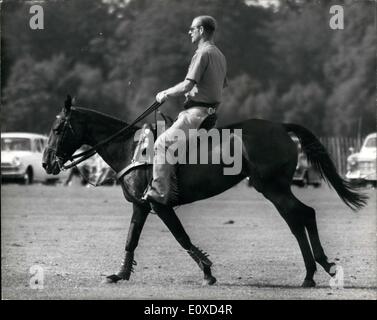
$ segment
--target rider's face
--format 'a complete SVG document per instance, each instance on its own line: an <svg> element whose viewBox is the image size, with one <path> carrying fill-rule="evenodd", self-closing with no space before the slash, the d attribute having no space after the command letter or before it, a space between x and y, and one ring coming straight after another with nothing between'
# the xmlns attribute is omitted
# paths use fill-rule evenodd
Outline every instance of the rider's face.
<svg viewBox="0 0 377 320"><path fill-rule="evenodd" d="M200 22L198 19L194 19L188 32L191 37L191 38L192 43L196 43L201 39L204 29L203 31L203 26L201 26Z"/></svg>

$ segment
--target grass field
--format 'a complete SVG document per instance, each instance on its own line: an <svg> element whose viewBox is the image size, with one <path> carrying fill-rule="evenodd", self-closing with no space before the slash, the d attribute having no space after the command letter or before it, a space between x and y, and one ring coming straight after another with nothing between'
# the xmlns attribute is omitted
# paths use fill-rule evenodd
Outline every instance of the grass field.
<svg viewBox="0 0 377 320"><path fill-rule="evenodd" d="M214 264L213 273L219 281L212 287L201 287L202 273L194 262L178 244L156 215L149 215L134 257L138 263L130 281L116 284L103 284L104 277L117 271L121 262L131 214L131 205L124 200L120 187L87 188L76 185L70 187L37 185L25 186L6 184L1 187L2 299L8 299L377 299L376 260L376 191L372 189L363 190L370 195L369 205L356 214L346 207L332 190L325 186L318 189L293 187L294 192L302 201L316 209L319 230L323 246L330 260L336 261L344 270L344 289L332 289L329 285L330 278L319 266L315 279L318 287L311 289L299 288L306 273L297 242L288 227L271 204L254 190L242 183L225 193L214 198L178 208L177 213L191 238L192 242L209 253ZM43 289L31 289L29 282L31 277L30 268L35 265L41 266L44 276Z"/></svg>

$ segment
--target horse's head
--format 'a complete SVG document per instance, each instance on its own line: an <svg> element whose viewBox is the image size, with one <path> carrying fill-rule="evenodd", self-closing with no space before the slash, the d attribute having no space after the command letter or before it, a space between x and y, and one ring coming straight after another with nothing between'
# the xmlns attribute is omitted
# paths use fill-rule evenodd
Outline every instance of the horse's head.
<svg viewBox="0 0 377 320"><path fill-rule="evenodd" d="M56 117L51 129L47 146L43 153L42 165L48 174L52 174L57 175L61 170L64 164L69 160L73 154L83 143L84 127L77 117L73 117L74 109L72 106L72 98L68 95L62 110Z"/></svg>

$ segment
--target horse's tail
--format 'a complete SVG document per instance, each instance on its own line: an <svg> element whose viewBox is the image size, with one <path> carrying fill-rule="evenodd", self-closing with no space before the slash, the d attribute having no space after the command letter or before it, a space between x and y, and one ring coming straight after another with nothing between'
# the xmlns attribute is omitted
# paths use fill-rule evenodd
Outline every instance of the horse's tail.
<svg viewBox="0 0 377 320"><path fill-rule="evenodd" d="M317 170L325 181L330 185L333 186L337 193L345 204L355 211L360 209L366 205L368 197L364 194L357 192L356 188L352 186L349 182L345 180L338 174L333 162L330 157L326 149L313 133L307 129L299 125L293 124L283 124L287 131L291 131L299 138L302 148L313 168Z"/></svg>

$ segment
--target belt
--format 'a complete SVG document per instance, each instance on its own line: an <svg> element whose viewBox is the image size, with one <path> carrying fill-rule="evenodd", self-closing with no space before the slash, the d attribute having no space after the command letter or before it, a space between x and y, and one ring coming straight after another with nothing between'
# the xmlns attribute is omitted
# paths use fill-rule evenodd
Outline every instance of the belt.
<svg viewBox="0 0 377 320"><path fill-rule="evenodd" d="M212 109L216 109L218 107L219 103L210 103L198 102L191 100L189 100L184 103L184 107L185 109L189 109L189 108L197 106L202 107L210 108Z"/></svg>

